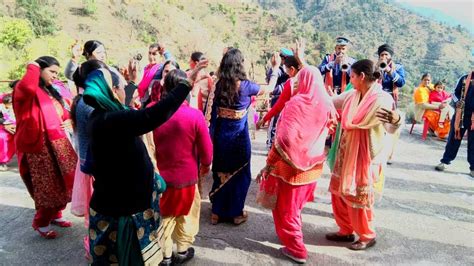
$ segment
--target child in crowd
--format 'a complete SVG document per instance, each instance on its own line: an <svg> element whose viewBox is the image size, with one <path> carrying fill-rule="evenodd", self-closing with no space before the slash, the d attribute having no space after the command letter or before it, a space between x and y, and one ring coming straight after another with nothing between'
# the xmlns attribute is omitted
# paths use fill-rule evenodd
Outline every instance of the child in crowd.
<svg viewBox="0 0 474 266"><path fill-rule="evenodd" d="M249 127L251 135L251 139L255 140L256 138L256 131L257 127L256 126L259 120L259 114L257 111L257 100L255 96L252 96L250 106L248 110L248 119Z"/></svg>
<svg viewBox="0 0 474 266"><path fill-rule="evenodd" d="M16 121L12 105L12 94L5 94L0 96L2 104L0 104L0 139L0 171L7 171L7 164L12 158L15 152L14 134L16 127Z"/></svg>
<svg viewBox="0 0 474 266"><path fill-rule="evenodd" d="M445 90L445 81L443 80L444 81L439 81L434 85L434 89L430 93L429 99L431 104L449 103L451 100L451 95L447 92ZM450 109L448 105L447 107L442 109L438 110L440 113L440 117L438 123L439 127L442 128L444 127L444 123L447 117L449 118L451 114L450 113Z"/></svg>

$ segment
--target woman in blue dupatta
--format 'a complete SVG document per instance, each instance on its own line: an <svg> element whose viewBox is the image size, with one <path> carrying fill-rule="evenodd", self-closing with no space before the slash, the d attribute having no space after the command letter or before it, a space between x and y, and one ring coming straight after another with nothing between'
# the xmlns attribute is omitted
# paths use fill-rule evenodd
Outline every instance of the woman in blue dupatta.
<svg viewBox="0 0 474 266"><path fill-rule="evenodd" d="M239 49L231 49L226 52L221 61L218 72L218 81L210 93L206 108L206 117L210 123L210 132L214 147L213 162L213 186L209 195L212 205L211 223L216 224L221 221L230 221L237 225L246 221L248 216L244 209L245 201L251 180L250 162L251 154L251 145L249 135L247 119L247 111L250 105L251 97L265 93L276 84L277 74L271 76L270 84L262 89L256 84L248 80L244 67L244 57ZM272 57L272 67L277 69L280 64L278 53Z"/></svg>

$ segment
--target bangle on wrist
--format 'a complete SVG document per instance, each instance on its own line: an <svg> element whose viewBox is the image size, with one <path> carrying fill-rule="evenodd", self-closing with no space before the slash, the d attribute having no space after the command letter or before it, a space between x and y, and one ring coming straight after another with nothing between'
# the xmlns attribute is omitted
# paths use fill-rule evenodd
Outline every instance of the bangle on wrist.
<svg viewBox="0 0 474 266"><path fill-rule="evenodd" d="M398 125L401 120L401 115L399 115L399 119L394 123L391 124L395 125Z"/></svg>

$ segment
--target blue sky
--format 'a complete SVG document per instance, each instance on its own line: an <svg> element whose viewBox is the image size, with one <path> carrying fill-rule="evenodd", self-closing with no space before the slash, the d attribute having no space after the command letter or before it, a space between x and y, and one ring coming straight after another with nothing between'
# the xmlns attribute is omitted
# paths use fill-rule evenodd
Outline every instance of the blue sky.
<svg viewBox="0 0 474 266"><path fill-rule="evenodd" d="M469 30L474 35L474 0L394 0L397 2L419 14L435 18L436 20L445 22L450 25L455 26L460 24Z"/></svg>

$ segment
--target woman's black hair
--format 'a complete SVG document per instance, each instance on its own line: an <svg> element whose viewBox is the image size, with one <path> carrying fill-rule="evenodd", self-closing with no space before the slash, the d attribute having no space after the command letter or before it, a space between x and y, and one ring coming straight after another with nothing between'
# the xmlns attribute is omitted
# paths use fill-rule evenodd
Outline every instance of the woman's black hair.
<svg viewBox="0 0 474 266"><path fill-rule="evenodd" d="M40 78L39 85L39 87L46 91L47 93L57 100L64 106L65 104L63 98L60 94L58 90L57 90L51 85L47 86L42 78ZM54 57L48 56L42 56L35 60L35 62L39 64L41 71L42 71L46 68L53 66L53 65L60 66L59 62Z"/></svg>
<svg viewBox="0 0 474 266"><path fill-rule="evenodd" d="M113 71L109 69L110 75L111 73L112 84L113 88L119 87L120 85L120 78L119 74L114 71Z"/></svg>
<svg viewBox="0 0 474 266"><path fill-rule="evenodd" d="M229 49L223 57L220 64L218 71L217 70L219 82L216 85L216 98L219 103L224 106L231 106L238 101L238 97L240 89L238 85L240 81L246 80L247 78L244 67L244 57L239 49Z"/></svg>
<svg viewBox="0 0 474 266"><path fill-rule="evenodd" d="M195 62L199 62L204 56L205 55L201 52L197 51L195 53L194 51L191 55L191 60Z"/></svg>
<svg viewBox="0 0 474 266"><path fill-rule="evenodd" d="M298 70L299 65L298 62L294 56L286 56L285 58L284 65L288 68L294 67L294 68Z"/></svg>
<svg viewBox="0 0 474 266"><path fill-rule="evenodd" d="M443 80L441 80L437 81L434 85L434 87L441 86L439 85L444 86L445 86L447 82L444 78Z"/></svg>
<svg viewBox="0 0 474 266"><path fill-rule="evenodd" d="M79 68L77 68L73 75L73 80L77 88L78 92L74 98L72 102L70 114L72 122L73 128L75 131L77 121L76 119L77 105L82 96L79 92L79 87L85 88L85 81L88 75L95 70L102 68L106 68L107 70L107 65L101 61L97 60L93 60L91 59L81 64Z"/></svg>
<svg viewBox="0 0 474 266"><path fill-rule="evenodd" d="M351 66L351 70L358 75L361 75L361 73L364 73L368 81L374 81L378 80L381 76L381 72L376 64L372 61L368 59L364 59L356 62Z"/></svg>
<svg viewBox="0 0 474 266"><path fill-rule="evenodd" d="M12 103L12 95L10 92L8 95L7 93L4 97L3 95L2 102L4 104L8 104Z"/></svg>
<svg viewBox="0 0 474 266"><path fill-rule="evenodd" d="M180 67L178 63L176 61L172 60L167 60L163 65L159 71L157 78L159 80L161 80L163 77L163 72L166 66L170 64L174 66L176 69L180 69Z"/></svg>
<svg viewBox="0 0 474 266"><path fill-rule="evenodd" d="M9 87L12 89L14 89L16 85L20 80L18 79L16 80L15 80L9 83Z"/></svg>
<svg viewBox="0 0 474 266"><path fill-rule="evenodd" d="M179 82L187 78L187 76L185 72L179 69L175 69L170 71L167 75L164 80L163 86L161 94L161 99L162 99L177 86Z"/></svg>
<svg viewBox="0 0 474 266"><path fill-rule="evenodd" d="M81 64L76 70L73 75L73 80L77 88L78 87L85 88L85 81L88 75L93 71L102 68L107 68L106 64L99 60L93 60L91 59Z"/></svg>
<svg viewBox="0 0 474 266"><path fill-rule="evenodd" d="M86 57L86 59L90 59L89 58L92 54L99 46L102 46L106 47L100 41L96 40L88 40L84 45L83 51L82 55Z"/></svg>
<svg viewBox="0 0 474 266"><path fill-rule="evenodd" d="M431 74L430 73L426 73L422 75L421 80L424 80L426 77L430 77L431 79Z"/></svg>

